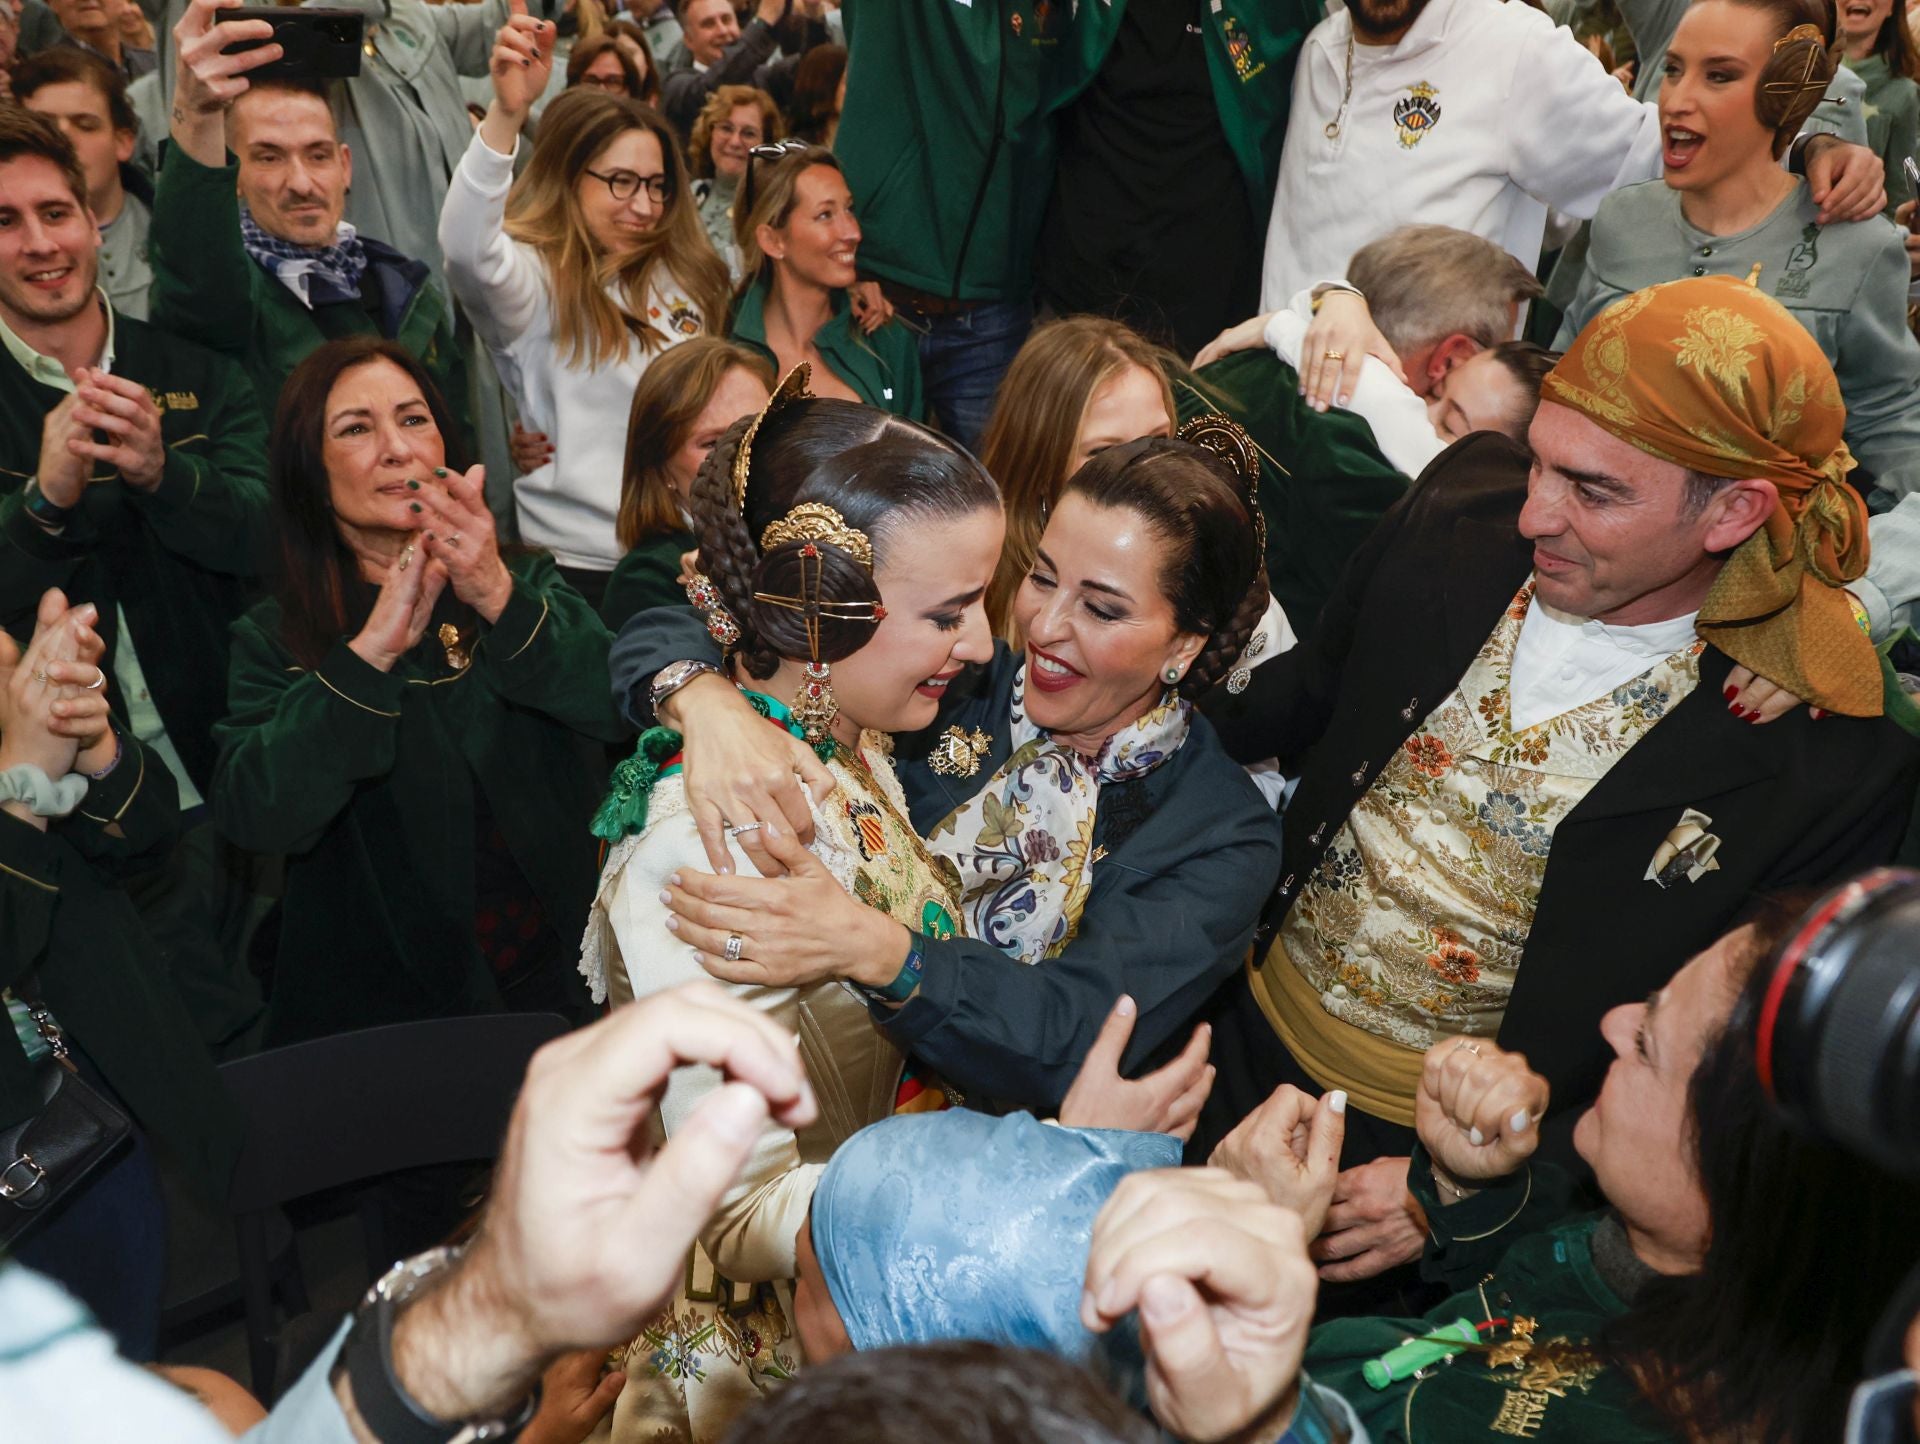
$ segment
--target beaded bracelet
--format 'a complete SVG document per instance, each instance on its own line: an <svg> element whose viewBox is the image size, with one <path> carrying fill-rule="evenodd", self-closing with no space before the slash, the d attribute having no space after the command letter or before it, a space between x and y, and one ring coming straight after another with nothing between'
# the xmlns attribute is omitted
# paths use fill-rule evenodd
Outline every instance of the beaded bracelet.
<svg viewBox="0 0 1920 1444"><path fill-rule="evenodd" d="M115 742L115 749L112 757L104 767L97 771L86 773L86 777L94 781L103 780L117 768L124 756L124 742L117 728L109 728Z"/></svg>

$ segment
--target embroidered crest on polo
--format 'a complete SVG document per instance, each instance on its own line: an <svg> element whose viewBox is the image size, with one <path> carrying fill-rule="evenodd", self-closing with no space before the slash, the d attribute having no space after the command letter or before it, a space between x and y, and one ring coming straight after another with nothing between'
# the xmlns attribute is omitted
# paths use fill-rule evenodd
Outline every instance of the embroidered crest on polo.
<svg viewBox="0 0 1920 1444"><path fill-rule="evenodd" d="M1396 103L1393 110L1393 118L1398 134L1399 143L1403 148L1412 149L1439 123L1442 111L1437 99L1437 89L1428 83L1423 81L1407 87L1408 94Z"/></svg>

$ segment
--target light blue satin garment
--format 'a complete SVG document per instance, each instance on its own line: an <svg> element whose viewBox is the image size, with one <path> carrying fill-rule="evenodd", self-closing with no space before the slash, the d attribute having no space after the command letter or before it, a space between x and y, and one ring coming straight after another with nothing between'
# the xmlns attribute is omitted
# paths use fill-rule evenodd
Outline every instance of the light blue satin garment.
<svg viewBox="0 0 1920 1444"><path fill-rule="evenodd" d="M1127 1173L1179 1165L1182 1145L1169 1135L1045 1126L1026 1113L997 1117L957 1108L940 1113L896 1115L859 1131L835 1152L818 1183L811 1209L812 1240L829 1291L854 1346L862 1350L939 1340L978 1340L1038 1349L1084 1363L1095 1357L1097 1339L1082 1326L1078 1314L1093 1223L1101 1208Z"/></svg>

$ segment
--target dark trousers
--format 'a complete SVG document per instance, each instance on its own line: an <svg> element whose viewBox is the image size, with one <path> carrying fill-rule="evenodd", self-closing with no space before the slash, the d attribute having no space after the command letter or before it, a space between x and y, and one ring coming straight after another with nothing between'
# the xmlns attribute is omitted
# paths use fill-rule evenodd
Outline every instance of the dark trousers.
<svg viewBox="0 0 1920 1444"><path fill-rule="evenodd" d="M1277 1088L1287 1083L1317 1098L1325 1090L1303 1070L1275 1034L1241 974L1223 988L1209 1017L1213 1030L1210 1059L1216 1070L1215 1084L1184 1158L1189 1165L1205 1165L1215 1146ZM1322 1282L1317 1318L1383 1314L1410 1316L1423 1312L1434 1289L1420 1280L1417 1262L1387 1271L1375 1278L1345 1283ZM1341 1156L1343 1170L1384 1157L1405 1157L1417 1138L1413 1129L1370 1115L1350 1103Z"/></svg>
<svg viewBox="0 0 1920 1444"><path fill-rule="evenodd" d="M592 571L555 564L562 579L585 599L597 612L600 607L611 575L611 571Z"/></svg>
<svg viewBox="0 0 1920 1444"><path fill-rule="evenodd" d="M920 331L919 352L924 392L939 427L976 454L1003 376L1030 333L1033 320L1031 305L1021 302L986 302L947 316L927 316L905 307L906 318Z"/></svg>
<svg viewBox="0 0 1920 1444"><path fill-rule="evenodd" d="M217 833L204 807L189 812L177 843L155 866L128 877L124 886L207 1047L220 1059L249 1052L266 1009L260 987L248 966L248 948L253 932L271 905L267 895L277 890L278 859L259 858L234 847Z"/></svg>
<svg viewBox="0 0 1920 1444"><path fill-rule="evenodd" d="M13 1257L62 1284L113 1337L121 1355L142 1364L156 1358L167 1268L167 1213L152 1152L136 1126L129 1143L24 1231L12 1249ZM120 1103L91 1062L75 1046L73 1058L83 1078L96 1089Z"/></svg>

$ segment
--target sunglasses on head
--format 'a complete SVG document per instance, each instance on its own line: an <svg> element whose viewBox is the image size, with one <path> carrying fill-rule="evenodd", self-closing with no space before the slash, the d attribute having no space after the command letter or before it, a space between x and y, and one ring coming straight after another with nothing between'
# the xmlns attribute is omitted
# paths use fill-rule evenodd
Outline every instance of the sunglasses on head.
<svg viewBox="0 0 1920 1444"><path fill-rule="evenodd" d="M749 149L746 170L742 184L741 215L751 213L754 197L754 159L777 161L790 154L801 152L810 148L810 142L797 138L789 138L778 141L757 145Z"/></svg>

